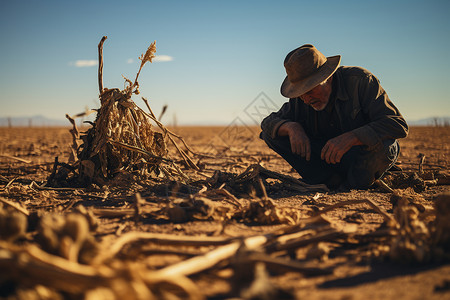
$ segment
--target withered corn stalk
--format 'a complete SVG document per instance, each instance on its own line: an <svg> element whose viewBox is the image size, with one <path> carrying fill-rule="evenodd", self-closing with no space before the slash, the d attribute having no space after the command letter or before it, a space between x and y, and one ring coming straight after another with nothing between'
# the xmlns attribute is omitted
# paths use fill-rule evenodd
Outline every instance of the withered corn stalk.
<svg viewBox="0 0 450 300"><path fill-rule="evenodd" d="M167 148L166 139L170 141L175 147L187 166L198 170L197 166L190 158L177 144L174 138L180 139L188 151L193 153L181 137L171 132L156 118L149 105L147 100L143 99L150 112L147 113L136 105L130 97L134 94L139 94L139 87L138 78L141 71L146 62L152 62L156 49L155 42L151 43L146 52L138 58L142 61L134 82L124 77L127 86L122 90L116 88L110 89L103 87L103 61L102 48L107 36L104 36L98 45L99 53L99 66L98 77L101 105L97 112L97 117L91 128L83 134L79 134L74 121L70 116L65 116L72 122L73 148L74 165L77 171L78 181L82 183L101 183L119 173L131 173L146 178L164 177L173 180L185 181L189 179L181 170L179 166L169 157ZM152 126L152 122L158 126L158 131Z"/></svg>
<svg viewBox="0 0 450 300"><path fill-rule="evenodd" d="M113 267L105 265L95 266L79 264L48 253L33 245L20 247L0 242L0 267L5 274L10 274L9 278L25 286L42 285L52 290L90 299L161 299L161 294L170 294L177 290L183 294L183 299L204 299L198 288L189 278L182 276L176 276L163 278L155 276L143 266L126 263L116 263Z"/></svg>

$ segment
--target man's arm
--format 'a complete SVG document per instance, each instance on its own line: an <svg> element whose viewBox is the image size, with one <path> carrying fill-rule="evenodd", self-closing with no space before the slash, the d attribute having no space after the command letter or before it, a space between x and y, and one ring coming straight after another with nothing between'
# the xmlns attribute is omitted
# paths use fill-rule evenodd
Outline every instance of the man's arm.
<svg viewBox="0 0 450 300"><path fill-rule="evenodd" d="M278 136L288 136L290 141L292 153L299 155L303 157L308 161L310 160L311 150L310 145L310 141L303 128L300 123L294 122L284 122L278 129Z"/></svg>
<svg viewBox="0 0 450 300"><path fill-rule="evenodd" d="M405 120L395 105L391 101L385 91L381 86L378 80L374 75L369 73L365 80L361 80L358 85L358 95L360 99L361 110L367 117L370 122L363 126L352 131L364 145L371 149L382 143L383 140L390 139L396 139L406 137L408 134L408 126Z"/></svg>
<svg viewBox="0 0 450 300"><path fill-rule="evenodd" d="M278 136L278 130L284 123L296 120L295 119L295 100L291 99L290 98L289 102L284 103L280 110L272 113L264 119L261 123L261 130L274 139Z"/></svg>
<svg viewBox="0 0 450 300"><path fill-rule="evenodd" d="M321 159L326 161L328 163L334 164L339 163L343 155L350 150L353 146L362 145L363 144L354 133L350 131L329 140L322 149L321 154Z"/></svg>
<svg viewBox="0 0 450 300"><path fill-rule="evenodd" d="M274 139L280 136L288 136L290 140L291 148L292 153L299 155L306 158L309 162L311 153L310 145L310 141L301 124L295 121L299 103L298 104L299 99L290 99L289 102L285 103L279 111L272 113L261 122L261 129L272 138Z"/></svg>

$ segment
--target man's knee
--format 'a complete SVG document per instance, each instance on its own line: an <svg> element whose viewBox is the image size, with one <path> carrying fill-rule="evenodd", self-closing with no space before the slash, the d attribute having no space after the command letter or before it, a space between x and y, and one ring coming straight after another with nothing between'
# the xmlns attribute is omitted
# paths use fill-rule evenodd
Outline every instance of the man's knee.
<svg viewBox="0 0 450 300"><path fill-rule="evenodd" d="M364 189L369 187L387 171L397 160L399 153L399 146L397 140L385 140L381 146L373 151L366 151L357 157L355 159L348 173L348 181L351 187Z"/></svg>
<svg viewBox="0 0 450 300"><path fill-rule="evenodd" d="M259 136L271 149L280 154L285 153L290 153L290 148L291 150L290 143L288 137L281 137L273 138L268 134L263 131L262 131Z"/></svg>
<svg viewBox="0 0 450 300"><path fill-rule="evenodd" d="M272 139L271 138L268 134L263 131L261 131L259 135L259 138L265 141L270 140L268 139Z"/></svg>

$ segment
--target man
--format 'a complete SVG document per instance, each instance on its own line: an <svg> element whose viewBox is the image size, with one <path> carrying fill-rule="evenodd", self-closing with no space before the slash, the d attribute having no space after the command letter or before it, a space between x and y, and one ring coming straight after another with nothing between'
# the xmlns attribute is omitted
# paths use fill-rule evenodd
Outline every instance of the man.
<svg viewBox="0 0 450 300"><path fill-rule="evenodd" d="M408 133L408 126L398 110L391 101L375 76L363 68L339 66L340 56L326 57L313 46L306 44L292 51L286 56L284 63L287 75L281 87L281 94L289 99L278 112L273 112L261 122L262 131L260 136L270 147L284 158L302 177L305 182L312 184L325 183L330 189L345 188L368 188L387 170L393 166L397 159L399 152L398 138L406 137Z"/></svg>

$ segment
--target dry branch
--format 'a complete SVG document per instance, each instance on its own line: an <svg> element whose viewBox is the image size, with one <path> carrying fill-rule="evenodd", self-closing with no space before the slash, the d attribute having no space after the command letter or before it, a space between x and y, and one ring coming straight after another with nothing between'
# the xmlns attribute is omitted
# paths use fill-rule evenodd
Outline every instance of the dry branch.
<svg viewBox="0 0 450 300"><path fill-rule="evenodd" d="M380 188L387 192L391 192L390 193L394 192L394 190L386 184L383 180L379 179L374 182L379 185Z"/></svg>
<svg viewBox="0 0 450 300"><path fill-rule="evenodd" d="M235 241L227 245L221 246L203 255L197 256L161 269L152 274L157 278L163 278L175 276L189 276L208 269L229 258L236 254L240 247L244 246L250 250L254 250L260 247L270 239L271 235L261 236L248 237L241 241Z"/></svg>
<svg viewBox="0 0 450 300"><path fill-rule="evenodd" d="M328 206L318 212L318 214L324 214L328 212L344 206L350 205L361 204L367 204L378 213L383 217L388 224L394 224L395 222L393 218L386 212L372 201L368 199L360 199L356 200L349 200L343 201L333 205Z"/></svg>
<svg viewBox="0 0 450 300"><path fill-rule="evenodd" d="M12 156L5 154L0 154L0 157L11 159L26 163L29 164L27 163L31 163L31 161L29 160L27 160L13 156Z"/></svg>
<svg viewBox="0 0 450 300"><path fill-rule="evenodd" d="M129 208L130 209L119 208L115 207L117 208L95 208L92 210L94 214L95 215L99 217L109 218L128 217L135 215L135 209Z"/></svg>
<svg viewBox="0 0 450 300"><path fill-rule="evenodd" d="M235 196L225 189L221 188L213 190L212 191L218 194L226 196L229 200L232 200L228 203L230 203L235 206L239 208L242 208L242 204L241 203Z"/></svg>
<svg viewBox="0 0 450 300"><path fill-rule="evenodd" d="M3 190L7 190L18 177L16 177L14 178L9 181L8 182L4 188L1 189ZM7 180L6 177L5 180Z"/></svg>
<svg viewBox="0 0 450 300"><path fill-rule="evenodd" d="M347 235L347 233L341 231L337 231L337 230L333 228L329 228L328 230L321 232L317 233L311 237L297 237L296 238L297 234L293 233L291 239L289 235L283 236L276 240L266 247L266 251L270 253L273 252L285 250L290 250L295 249L316 243L323 241L328 241L336 239Z"/></svg>
<svg viewBox="0 0 450 300"><path fill-rule="evenodd" d="M83 265L46 253L32 244L24 248L13 248L0 242L0 266L3 271L11 274L11 278L26 284L41 284L57 291L63 291L72 294L81 294L86 293L87 299L94 289L108 289L107 296L116 299L154 299L151 288L157 291L166 288L178 288L185 292L187 298L194 300L204 298L195 285L190 279L181 276L161 278L153 276L153 272L147 270L142 267L123 264L116 264L113 269L104 265L94 266Z"/></svg>
<svg viewBox="0 0 450 300"><path fill-rule="evenodd" d="M118 239L111 245L104 245L107 250L94 259L97 264L114 257L125 245L137 242L151 242L161 244L181 245L200 246L204 246L223 245L231 242L232 240L228 238L208 237L201 237L183 236L163 234L140 232L130 232L125 234Z"/></svg>
<svg viewBox="0 0 450 300"><path fill-rule="evenodd" d="M20 204L12 202L6 199L0 197L0 202L1 202L15 209L20 212L26 216L29 216L29 213L27 209L22 207Z"/></svg>
<svg viewBox="0 0 450 300"><path fill-rule="evenodd" d="M330 267L321 267L313 266L309 263L301 263L297 261L280 258L276 258L266 254L255 252L248 256L248 260L252 262L261 262L265 263L270 270L278 272L298 272L303 274L307 276L312 276L325 275L333 273L334 268Z"/></svg>
<svg viewBox="0 0 450 300"><path fill-rule="evenodd" d="M420 157L419 165L418 170L419 168L419 174L423 174L424 173L423 169L423 165L425 161L426 156L423 154L421 154Z"/></svg>
<svg viewBox="0 0 450 300"><path fill-rule="evenodd" d="M35 189L33 188L40 190L45 190L62 191L67 191L80 190L83 188L75 188L67 187L61 188L49 187L44 185L40 185L38 184L34 181L32 181L30 185L30 188Z"/></svg>
<svg viewBox="0 0 450 300"><path fill-rule="evenodd" d="M323 184L310 185L303 182L293 177L285 175L266 169L259 164L255 164L250 166L241 174L234 179L237 183L250 180L261 176L265 178L271 178L280 180L288 188L302 193L323 192L328 192L329 190L327 186Z"/></svg>
<svg viewBox="0 0 450 300"><path fill-rule="evenodd" d="M97 268L72 262L63 258L46 253L34 245L31 245L24 249L6 249L10 251L0 251L0 266L2 266L2 270L23 276L22 280L26 280L35 284L38 283L60 290L71 292L81 292L97 286L104 286L113 278L113 271L106 267ZM5 248L0 245L0 249Z"/></svg>
<svg viewBox="0 0 450 300"><path fill-rule="evenodd" d="M99 89L99 93L102 94L104 90L103 83L103 45L105 41L107 38L107 36L103 36L101 40L98 45L99 64L98 71L98 79Z"/></svg>

